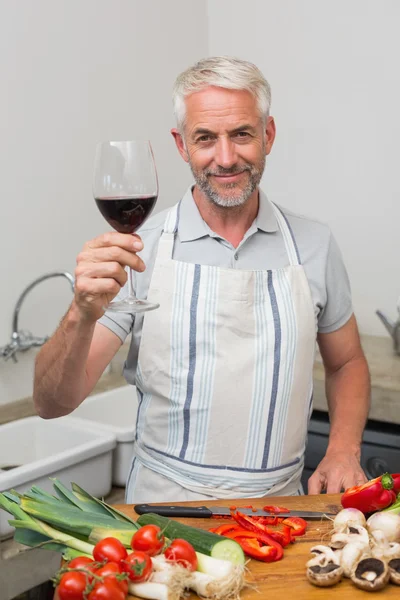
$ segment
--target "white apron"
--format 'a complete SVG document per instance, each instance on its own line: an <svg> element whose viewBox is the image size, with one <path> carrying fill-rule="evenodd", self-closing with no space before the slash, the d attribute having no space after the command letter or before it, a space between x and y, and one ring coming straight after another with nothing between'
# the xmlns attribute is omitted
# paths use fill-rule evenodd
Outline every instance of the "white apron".
<svg viewBox="0 0 400 600"><path fill-rule="evenodd" d="M301 479L309 418L312 410L312 378L316 338L316 319L309 286L290 227L281 211L274 205L274 210L287 252L289 265L277 270L237 270L194 264L173 260L173 249L179 218L179 203L168 214L160 240L148 296L152 302L160 303L160 308L145 314L139 353L136 380L139 404L134 455L126 489L126 501L130 503L179 501L218 498L261 497L267 495L291 495L301 493Z"/></svg>

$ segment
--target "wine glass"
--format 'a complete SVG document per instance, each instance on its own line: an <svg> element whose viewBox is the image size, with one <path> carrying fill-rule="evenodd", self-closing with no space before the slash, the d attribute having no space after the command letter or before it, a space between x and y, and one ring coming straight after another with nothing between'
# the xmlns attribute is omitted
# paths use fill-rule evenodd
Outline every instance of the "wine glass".
<svg viewBox="0 0 400 600"><path fill-rule="evenodd" d="M158 179L151 145L149 141L106 141L98 144L96 150L95 164L93 184L93 194L97 205L102 215L114 229L121 233L128 233L133 234L149 217L155 205L158 195ZM128 294L125 298L111 302L105 309L125 313L137 313L156 309L160 305L136 298L133 291L132 278L132 270L128 268Z"/></svg>

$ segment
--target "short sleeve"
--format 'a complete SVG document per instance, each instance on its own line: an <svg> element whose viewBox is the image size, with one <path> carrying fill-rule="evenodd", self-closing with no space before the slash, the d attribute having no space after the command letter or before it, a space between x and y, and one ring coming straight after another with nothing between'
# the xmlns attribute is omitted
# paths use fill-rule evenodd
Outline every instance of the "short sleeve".
<svg viewBox="0 0 400 600"><path fill-rule="evenodd" d="M134 320L134 315L126 313L122 313L111 311L106 311L104 315L98 320L98 322L109 329L119 337L123 344L130 333L132 329ZM128 292L128 284L126 284L120 291L114 299L115 300L120 300L127 296Z"/></svg>
<svg viewBox="0 0 400 600"><path fill-rule="evenodd" d="M325 280L326 290L326 302L318 316L318 331L321 333L329 333L337 330L347 322L353 313L350 282L340 249L332 234L331 233L329 243L326 260Z"/></svg>

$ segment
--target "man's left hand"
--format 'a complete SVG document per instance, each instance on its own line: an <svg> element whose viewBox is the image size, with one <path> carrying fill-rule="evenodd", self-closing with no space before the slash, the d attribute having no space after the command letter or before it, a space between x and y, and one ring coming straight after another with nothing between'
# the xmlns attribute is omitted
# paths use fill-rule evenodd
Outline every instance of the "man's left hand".
<svg viewBox="0 0 400 600"><path fill-rule="evenodd" d="M359 457L346 451L334 451L326 454L311 477L308 482L308 495L319 494L323 491L330 493L339 493L343 490L345 490L352 486L361 485L367 481L367 477L361 467Z"/></svg>

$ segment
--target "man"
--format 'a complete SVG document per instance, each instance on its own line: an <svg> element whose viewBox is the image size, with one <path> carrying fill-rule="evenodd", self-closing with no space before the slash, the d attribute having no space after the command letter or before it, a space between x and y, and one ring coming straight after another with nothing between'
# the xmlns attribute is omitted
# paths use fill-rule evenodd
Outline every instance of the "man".
<svg viewBox="0 0 400 600"><path fill-rule="evenodd" d="M196 183L174 207L149 219L137 237L110 232L87 243L77 260L75 299L57 331L41 350L36 365L34 399L38 413L46 419L70 413L85 399L131 329L132 341L124 373L128 382L136 385L139 403L136 442L126 497L128 502L165 501L299 494L309 418L312 407L312 376L316 339L325 365L331 428L327 454L309 481L309 493L334 492L366 481L359 462L361 437L369 409L369 377L352 309L348 278L337 246L327 226L293 214L269 201L258 186L275 137L275 122L269 114L270 88L260 71L251 63L227 57L215 57L201 61L178 77L173 94L177 128L171 131L180 155L190 166ZM103 309L126 284L126 267L135 270L137 296L159 303L161 308L143 315L104 314Z"/></svg>

